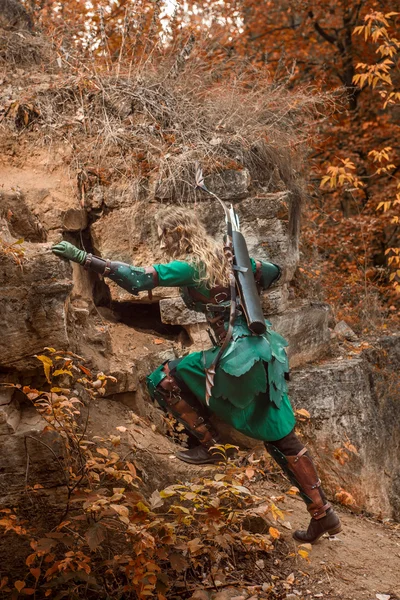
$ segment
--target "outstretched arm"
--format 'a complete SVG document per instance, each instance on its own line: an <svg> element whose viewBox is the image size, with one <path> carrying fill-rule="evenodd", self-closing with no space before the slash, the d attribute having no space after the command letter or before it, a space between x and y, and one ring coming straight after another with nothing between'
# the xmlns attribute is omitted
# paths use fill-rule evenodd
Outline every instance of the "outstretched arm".
<svg viewBox="0 0 400 600"><path fill-rule="evenodd" d="M77 248L71 244L64 241L52 247L52 251L58 256L78 263L85 268L111 279L121 287L131 293L136 295L141 291L148 291L158 286L193 286L196 273L194 267L185 262L175 261L165 265L156 265L148 267L135 267L119 261L111 261L95 256Z"/></svg>

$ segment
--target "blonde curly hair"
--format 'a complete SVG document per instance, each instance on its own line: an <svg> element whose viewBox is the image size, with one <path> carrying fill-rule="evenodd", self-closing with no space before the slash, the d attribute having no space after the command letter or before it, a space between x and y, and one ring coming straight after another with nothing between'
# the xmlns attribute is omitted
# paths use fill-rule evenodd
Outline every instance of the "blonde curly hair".
<svg viewBox="0 0 400 600"><path fill-rule="evenodd" d="M164 243L165 252L170 258L189 261L198 268L198 277L197 282L204 284L209 288L219 285L227 286L229 281L229 266L222 248L207 232L202 222L194 211L183 207L173 207L161 211L157 216L156 220L160 237Z"/></svg>

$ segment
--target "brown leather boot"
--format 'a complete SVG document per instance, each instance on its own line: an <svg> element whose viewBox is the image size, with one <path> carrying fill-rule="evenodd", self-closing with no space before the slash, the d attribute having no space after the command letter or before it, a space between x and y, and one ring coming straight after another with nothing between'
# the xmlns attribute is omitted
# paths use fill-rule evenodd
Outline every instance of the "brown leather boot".
<svg viewBox="0 0 400 600"><path fill-rule="evenodd" d="M307 530L296 530L293 534L294 539L302 543L314 543L327 532L330 535L334 535L342 531L342 527L339 518L331 507L329 507L324 511L324 515L318 519L316 518L311 518L309 525Z"/></svg>
<svg viewBox="0 0 400 600"><path fill-rule="evenodd" d="M209 449L202 445L200 445L195 447L188 450L184 450L176 452L176 457L184 462L191 464L199 465L204 464L215 464L219 463L224 462L224 457L222 453L215 449Z"/></svg>
<svg viewBox="0 0 400 600"><path fill-rule="evenodd" d="M307 449L303 448L296 456L286 456L287 465L294 477L297 483L301 493L307 504L307 509L312 517L307 531L303 530L296 530L293 535L294 539L303 543L314 543L325 533L332 535L339 533L342 529L340 521L330 504L326 501L316 469L311 458L307 453Z"/></svg>

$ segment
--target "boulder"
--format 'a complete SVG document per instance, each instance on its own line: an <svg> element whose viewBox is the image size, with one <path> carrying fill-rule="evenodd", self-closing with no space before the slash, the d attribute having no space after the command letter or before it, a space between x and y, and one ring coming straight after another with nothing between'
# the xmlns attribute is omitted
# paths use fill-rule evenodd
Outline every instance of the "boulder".
<svg viewBox="0 0 400 600"><path fill-rule="evenodd" d="M38 242L47 240L52 241L59 241L59 233L62 228L69 231L77 231L84 227L86 222L85 210L81 208L77 197L75 181L71 181L65 170L65 162L68 157L69 149L66 144L65 148L55 151L50 158L47 154L42 160L40 156L35 156L35 169L27 167L22 169L11 166L0 165L0 183L4 188L3 196L7 202L7 209L13 213L11 220L12 228L16 229L15 237L24 237L27 241Z"/></svg>
<svg viewBox="0 0 400 600"><path fill-rule="evenodd" d="M0 192L0 216L7 221L10 233L14 239L22 238L28 241L35 242L42 242L46 240L46 234L40 221L31 211L28 206L23 193L19 191L14 191L9 193Z"/></svg>
<svg viewBox="0 0 400 600"><path fill-rule="evenodd" d="M250 172L246 169L236 170L228 169L219 173L211 174L205 177L205 183L208 189L225 201L232 201L247 198L251 182Z"/></svg>
<svg viewBox="0 0 400 600"><path fill-rule="evenodd" d="M297 367L315 360L323 358L330 350L330 333L328 325L330 309L328 305L321 303L304 301L300 302L292 303L286 311L281 314L271 316L270 320L274 329L288 340L288 349L287 349L291 368Z"/></svg>
<svg viewBox="0 0 400 600"><path fill-rule="evenodd" d="M14 397L14 389L10 388L0 388L0 436L6 435L15 432L19 424L21 416L20 413L20 408L18 400Z"/></svg>
<svg viewBox="0 0 400 600"><path fill-rule="evenodd" d="M84 210L77 208L68 208L61 216L62 228L67 231L73 232L77 231L81 231L87 227L87 214Z"/></svg>
<svg viewBox="0 0 400 600"><path fill-rule="evenodd" d="M382 340L372 348L355 357L341 357L335 360L294 370L290 387L292 401L297 409L304 408L311 414L311 419L302 424L302 428L319 466L322 480L331 498L371 512L396 519L400 518L400 461L397 449L400 444L400 418L398 408L398 396L400 388L400 336L396 335Z"/></svg>
<svg viewBox="0 0 400 600"><path fill-rule="evenodd" d="M72 288L71 269L68 262L62 261L52 254L48 245L42 244L24 244L25 254L22 267L9 255L0 254L0 285L1 289L0 320L2 328L2 343L0 347L0 366L5 367L16 367L21 370L32 364L31 356L38 353L46 346L68 348L66 300Z"/></svg>
<svg viewBox="0 0 400 600"><path fill-rule="evenodd" d="M334 335L340 340L346 340L354 342L358 340L358 336L344 320L340 320L336 325L333 331Z"/></svg>
<svg viewBox="0 0 400 600"><path fill-rule="evenodd" d="M160 308L160 313L162 322L168 324L180 325L184 326L189 325L194 325L200 323L205 323L206 319L204 314L188 308L181 297L161 299L159 304Z"/></svg>
<svg viewBox="0 0 400 600"><path fill-rule="evenodd" d="M2 467L0 474L0 507L12 506L21 501L26 493L26 487L39 484L41 488L50 492L57 488L59 494L66 482L66 473L63 468L63 460L64 454L63 443L58 434L44 430L47 424L32 405L23 405L21 409L20 421L15 429L7 434L0 434Z"/></svg>

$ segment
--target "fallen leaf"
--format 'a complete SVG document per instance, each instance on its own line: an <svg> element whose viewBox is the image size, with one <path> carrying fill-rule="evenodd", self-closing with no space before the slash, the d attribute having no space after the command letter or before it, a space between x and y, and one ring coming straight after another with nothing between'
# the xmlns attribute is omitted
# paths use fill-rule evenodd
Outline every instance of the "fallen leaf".
<svg viewBox="0 0 400 600"><path fill-rule="evenodd" d="M181 572L187 569L189 565L185 557L178 553L174 552L170 554L169 559L171 566L175 571L180 572Z"/></svg>
<svg viewBox="0 0 400 600"><path fill-rule="evenodd" d="M269 528L269 533L273 539L279 539L280 537L280 532L276 528L272 527Z"/></svg>
<svg viewBox="0 0 400 600"><path fill-rule="evenodd" d="M307 419L310 419L311 417L310 413L305 409L303 408L299 409L298 408L295 412L297 416L303 417Z"/></svg>
<svg viewBox="0 0 400 600"><path fill-rule="evenodd" d="M191 554L195 554L196 553L204 547L204 546L201 542L200 538L194 538L194 539L187 542L187 545L189 550Z"/></svg>
<svg viewBox="0 0 400 600"><path fill-rule="evenodd" d="M107 457L109 453L107 449L105 448L96 448L96 451L101 455Z"/></svg>
<svg viewBox="0 0 400 600"><path fill-rule="evenodd" d="M163 344L164 342L164 340L157 338L156 338L153 340L154 344Z"/></svg>
<svg viewBox="0 0 400 600"><path fill-rule="evenodd" d="M149 501L150 499L150 505L151 509L153 509L161 507L164 503L164 501L160 494L159 490L155 490L151 495Z"/></svg>
<svg viewBox="0 0 400 600"><path fill-rule="evenodd" d="M248 468L245 470L245 474L246 476L249 480L254 476L255 472L254 469L250 468Z"/></svg>

